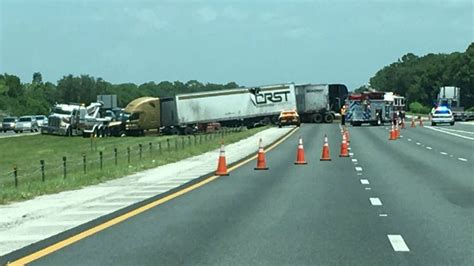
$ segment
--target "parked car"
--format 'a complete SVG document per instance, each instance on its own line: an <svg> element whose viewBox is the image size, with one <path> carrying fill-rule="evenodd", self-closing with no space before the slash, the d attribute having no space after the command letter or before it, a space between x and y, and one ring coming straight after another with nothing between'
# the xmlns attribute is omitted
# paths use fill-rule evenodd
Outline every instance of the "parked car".
<svg viewBox="0 0 474 266"><path fill-rule="evenodd" d="M452 111L448 108L444 106L440 106L433 110L430 115L431 117L431 122L432 126L443 123L450 123L448 124L453 125L455 124L454 117Z"/></svg>
<svg viewBox="0 0 474 266"><path fill-rule="evenodd" d="M39 115L35 116L36 121L38 125L38 127L42 127L43 125L47 125L48 123L48 118L46 116L42 115Z"/></svg>
<svg viewBox="0 0 474 266"><path fill-rule="evenodd" d="M299 127L300 125L300 118L296 110L293 110L289 111L282 111L279 116L278 119L278 125L280 128L285 125L295 125Z"/></svg>
<svg viewBox="0 0 474 266"><path fill-rule="evenodd" d="M6 132L10 130L15 130L17 119L17 117L5 117L2 123L2 128L3 132Z"/></svg>
<svg viewBox="0 0 474 266"><path fill-rule="evenodd" d="M34 116L23 116L19 118L16 124L16 126L14 130L17 134L19 132L21 133L24 131L38 132L39 130L38 125Z"/></svg>

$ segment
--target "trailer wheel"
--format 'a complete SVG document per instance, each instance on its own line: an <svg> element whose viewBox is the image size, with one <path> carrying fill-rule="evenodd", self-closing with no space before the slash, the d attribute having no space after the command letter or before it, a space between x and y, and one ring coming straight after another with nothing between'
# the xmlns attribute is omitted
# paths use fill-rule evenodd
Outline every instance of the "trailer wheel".
<svg viewBox="0 0 474 266"><path fill-rule="evenodd" d="M312 115L312 122L315 123L321 123L323 121L323 117L322 114L317 113L317 114Z"/></svg>
<svg viewBox="0 0 474 266"><path fill-rule="evenodd" d="M193 133L193 129L189 127L186 127L184 130L184 135L192 135Z"/></svg>
<svg viewBox="0 0 474 266"><path fill-rule="evenodd" d="M175 127L174 127L170 129L170 134L173 135L179 135L179 130Z"/></svg>
<svg viewBox="0 0 474 266"><path fill-rule="evenodd" d="M328 113L324 115L324 122L327 123L332 123L334 119L333 115L329 113Z"/></svg>

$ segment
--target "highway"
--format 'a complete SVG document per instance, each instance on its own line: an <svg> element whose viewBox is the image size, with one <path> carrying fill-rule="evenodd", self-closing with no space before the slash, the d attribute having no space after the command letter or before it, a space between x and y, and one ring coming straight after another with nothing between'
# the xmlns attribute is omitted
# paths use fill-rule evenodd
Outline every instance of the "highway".
<svg viewBox="0 0 474 266"><path fill-rule="evenodd" d="M458 124L452 127L446 126L402 129L400 139L390 142L387 127L349 127L351 158L338 158L341 137L339 125L335 124L304 125L286 140L267 153L268 171L254 171L255 161L242 165L225 177L220 177L200 187L146 211L34 261L31 265L172 265L176 264L225 265L471 265L474 261L474 176L474 125ZM303 138L307 165L299 166L294 165L298 136ZM332 161L319 161L325 133L328 135Z"/></svg>

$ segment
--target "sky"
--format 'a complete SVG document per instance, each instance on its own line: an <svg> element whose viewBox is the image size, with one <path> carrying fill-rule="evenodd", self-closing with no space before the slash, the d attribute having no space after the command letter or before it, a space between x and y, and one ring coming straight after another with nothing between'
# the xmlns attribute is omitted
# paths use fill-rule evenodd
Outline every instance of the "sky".
<svg viewBox="0 0 474 266"><path fill-rule="evenodd" d="M189 1L107 0L0 0L0 73L16 74L25 82L31 82L33 72L42 72L43 80L55 82L67 74L79 75L84 74L100 77L112 83L176 81L198 80L202 82L225 83L232 81L245 86L254 86L287 82L304 83L344 83L351 90L365 84L379 69L396 61L403 55L410 52L420 56L430 53L463 52L474 39L474 1L468 0L322 0L318 1L240 0Z"/></svg>

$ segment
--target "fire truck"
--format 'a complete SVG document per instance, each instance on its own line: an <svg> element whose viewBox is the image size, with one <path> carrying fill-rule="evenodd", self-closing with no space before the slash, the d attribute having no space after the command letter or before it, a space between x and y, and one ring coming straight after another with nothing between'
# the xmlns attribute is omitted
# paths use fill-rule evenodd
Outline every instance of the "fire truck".
<svg viewBox="0 0 474 266"><path fill-rule="evenodd" d="M405 97L397 95L391 92L385 92L370 91L366 92L349 94L347 101L348 109L345 120L353 126L360 126L363 124L369 124L375 126L383 125L385 123L390 123L392 120L395 112L403 115L405 111Z"/></svg>

